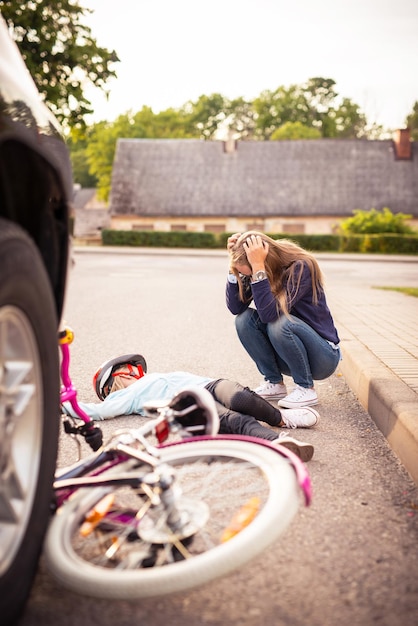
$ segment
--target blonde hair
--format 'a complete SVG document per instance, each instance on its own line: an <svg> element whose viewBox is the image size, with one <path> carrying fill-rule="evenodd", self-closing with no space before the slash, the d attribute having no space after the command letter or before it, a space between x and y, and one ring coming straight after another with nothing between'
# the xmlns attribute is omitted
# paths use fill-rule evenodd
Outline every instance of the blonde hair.
<svg viewBox="0 0 418 626"><path fill-rule="evenodd" d="M138 379L134 378L130 378L126 372L126 365L122 365L114 369L111 377L112 379L108 386L109 388L109 394L119 390L123 389L132 384ZM135 368L138 372L138 367L132 364L132 368ZM120 375L114 375L118 373Z"/></svg>
<svg viewBox="0 0 418 626"><path fill-rule="evenodd" d="M313 303L317 305L318 295L323 289L323 276L317 261L313 255L292 241L285 239L276 240L263 233L256 231L247 231L241 235L233 246L229 249L231 270L238 279L239 291L241 301L246 301L245 292L245 286L236 266L245 265L251 267L244 248L244 244L250 235L257 235L270 246L265 262L266 273L273 293L277 300L279 310L288 316L294 298L298 292L305 263L308 266L311 274L312 283Z"/></svg>
<svg viewBox="0 0 418 626"><path fill-rule="evenodd" d="M118 376L117 377L113 377L111 384L109 386L109 394L124 388L127 386L125 380Z"/></svg>

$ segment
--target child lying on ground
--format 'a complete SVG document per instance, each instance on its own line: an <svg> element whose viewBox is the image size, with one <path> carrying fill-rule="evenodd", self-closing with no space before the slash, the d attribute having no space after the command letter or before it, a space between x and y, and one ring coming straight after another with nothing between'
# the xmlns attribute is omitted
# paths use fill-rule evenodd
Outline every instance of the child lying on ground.
<svg viewBox="0 0 418 626"><path fill-rule="evenodd" d="M214 398L220 421L220 434L238 434L266 439L275 442L288 448L306 462L312 458L314 449L312 445L297 440L285 433L278 434L258 422L262 421L273 427L293 429L300 427L307 428L313 426L318 422L319 414L311 407L296 409L282 409L276 408L266 400L246 387L227 379L214 379L185 372L147 373L145 359L140 355L124 355L104 363L95 374L93 381L96 392L102 403L79 403L86 414L95 420L104 420L124 415L143 414L143 405L151 401L170 399L178 392L192 386L205 387ZM67 413L75 417L70 405L66 403L64 407Z"/></svg>

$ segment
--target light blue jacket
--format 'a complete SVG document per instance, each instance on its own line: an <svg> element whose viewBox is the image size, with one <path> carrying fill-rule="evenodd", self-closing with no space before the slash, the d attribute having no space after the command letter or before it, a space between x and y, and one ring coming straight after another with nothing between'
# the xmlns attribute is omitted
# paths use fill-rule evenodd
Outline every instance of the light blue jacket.
<svg viewBox="0 0 418 626"><path fill-rule="evenodd" d="M79 406L88 416L97 421L104 420L124 415L143 414L143 407L145 403L156 400L170 399L181 390L193 386L204 387L213 379L179 371L181 372L155 373L146 374L129 386L109 394L103 402L95 403L89 403L79 402ZM67 402L63 405L66 412L73 417L77 417L70 404Z"/></svg>

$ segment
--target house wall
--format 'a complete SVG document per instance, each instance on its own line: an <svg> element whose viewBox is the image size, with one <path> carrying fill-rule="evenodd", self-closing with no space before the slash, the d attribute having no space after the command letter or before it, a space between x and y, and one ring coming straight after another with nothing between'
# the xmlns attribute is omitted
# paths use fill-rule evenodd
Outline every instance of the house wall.
<svg viewBox="0 0 418 626"><path fill-rule="evenodd" d="M246 230L260 230L265 232L276 233L288 232L290 233L325 234L333 232L335 225L339 222L334 217L330 218L319 217L307 219L303 218L295 219L291 218L265 219L244 217L240 218L186 217L166 217L154 218L131 215L129 216L111 216L110 228L118 230L149 230L166 232L180 230L194 232L242 232Z"/></svg>
<svg viewBox="0 0 418 626"><path fill-rule="evenodd" d="M230 218L223 218L203 217L199 218L187 217L162 217L158 218L146 217L140 217L133 215L125 216L112 216L110 222L110 228L117 230L161 231L166 232L180 230L194 232L243 232L247 230L258 230L268 233L330 234L335 232L339 223L343 218L320 216L315 217L293 218L273 218L265 219L244 217ZM414 229L418 229L418 219L408 221Z"/></svg>
<svg viewBox="0 0 418 626"><path fill-rule="evenodd" d="M74 221L74 237L79 238L99 238L101 234L101 230L110 226L110 217L108 209L94 209L91 208L87 209L73 209Z"/></svg>

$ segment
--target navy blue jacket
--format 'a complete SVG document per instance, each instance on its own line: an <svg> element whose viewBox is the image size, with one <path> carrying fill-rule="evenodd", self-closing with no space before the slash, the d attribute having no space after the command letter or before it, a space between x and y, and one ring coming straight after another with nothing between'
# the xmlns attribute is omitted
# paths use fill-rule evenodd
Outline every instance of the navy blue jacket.
<svg viewBox="0 0 418 626"><path fill-rule="evenodd" d="M295 296L288 288L288 305L290 314L302 320L312 328L323 338L335 344L339 343L339 337L326 301L325 293L321 290L318 294L318 304L313 303L312 281L310 269L305 262L298 292ZM244 277L246 302L242 302L239 298L238 284L228 280L226 286L226 304L232 314L237 315L243 312L253 301L261 321L267 324L276 320L283 314L280 310L278 302L270 288L268 279L252 283L250 277Z"/></svg>

